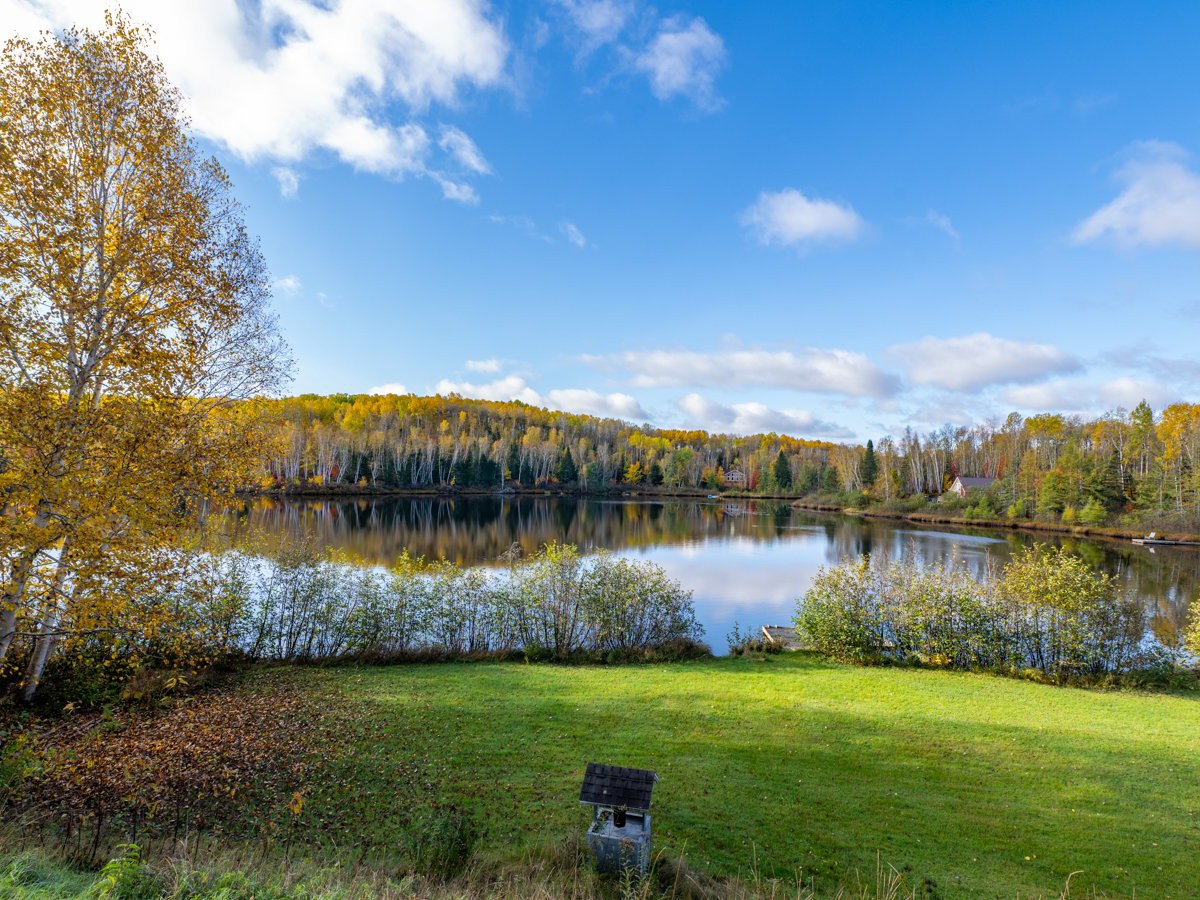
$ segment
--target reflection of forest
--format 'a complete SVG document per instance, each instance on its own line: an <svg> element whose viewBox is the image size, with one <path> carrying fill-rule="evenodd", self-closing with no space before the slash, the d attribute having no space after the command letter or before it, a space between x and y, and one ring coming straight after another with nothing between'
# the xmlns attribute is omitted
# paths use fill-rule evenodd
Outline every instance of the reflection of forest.
<svg viewBox="0 0 1200 900"><path fill-rule="evenodd" d="M280 535L305 536L367 564L390 565L403 550L430 558L444 558L463 565L491 564L516 542L528 554L551 540L571 542L583 549L620 549L738 539L756 543L825 540L825 558L830 564L865 553L894 557L914 552L927 561L957 557L977 575L983 575L989 565L1000 564L1016 549L1037 542L1062 544L1096 566L1116 575L1124 589L1148 603L1157 635L1168 640L1184 620L1188 606L1200 587L1200 551L1164 548L1152 553L1141 547L1011 531L953 533L896 522L793 510L786 502L742 501L735 506L695 501L656 501L630 502L590 499L512 497L416 498L365 498L295 502L257 499L230 522L235 532L246 528ZM746 554L744 565L754 565L754 553Z"/></svg>
<svg viewBox="0 0 1200 900"><path fill-rule="evenodd" d="M492 564L516 542L528 554L550 541L566 541L586 550L597 548L617 549L692 542L712 537L749 537L759 541L777 540L795 533L788 504L744 503L735 508L718 504L691 502L635 502L517 497L468 497L464 498L361 498L353 500L293 501L257 500L241 515L238 527L264 530L271 534L309 535L319 544L335 547L368 564L389 565L404 550L430 558L444 558L463 565Z"/></svg>

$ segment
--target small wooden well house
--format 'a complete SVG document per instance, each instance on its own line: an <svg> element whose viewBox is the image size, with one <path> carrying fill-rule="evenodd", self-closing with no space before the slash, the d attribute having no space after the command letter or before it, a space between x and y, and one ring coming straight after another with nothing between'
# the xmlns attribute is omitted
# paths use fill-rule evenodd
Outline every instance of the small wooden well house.
<svg viewBox="0 0 1200 900"><path fill-rule="evenodd" d="M649 869L651 850L651 818L649 813L653 788L658 778L653 771L593 763L588 763L580 794L580 803L594 806L594 816L586 836L587 845L599 871L620 873L630 868L644 874Z"/></svg>

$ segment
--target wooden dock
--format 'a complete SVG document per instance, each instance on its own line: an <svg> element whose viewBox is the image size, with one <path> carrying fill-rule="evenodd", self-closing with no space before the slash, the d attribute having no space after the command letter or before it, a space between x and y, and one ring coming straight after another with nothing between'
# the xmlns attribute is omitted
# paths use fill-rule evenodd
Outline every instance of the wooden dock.
<svg viewBox="0 0 1200 900"><path fill-rule="evenodd" d="M1143 546L1161 546L1196 547L1200 547L1200 542L1151 538L1136 538L1132 539L1132 544Z"/></svg>
<svg viewBox="0 0 1200 900"><path fill-rule="evenodd" d="M803 648L803 644L792 626L764 625L762 629L763 636L767 642L780 645L786 650L798 650Z"/></svg>

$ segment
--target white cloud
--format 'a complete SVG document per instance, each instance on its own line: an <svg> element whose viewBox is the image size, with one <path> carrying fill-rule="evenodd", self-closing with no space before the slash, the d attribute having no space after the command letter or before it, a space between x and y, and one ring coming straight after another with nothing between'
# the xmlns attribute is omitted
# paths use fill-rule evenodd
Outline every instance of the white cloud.
<svg viewBox="0 0 1200 900"><path fill-rule="evenodd" d="M925 222L937 228L950 238L956 242L960 240L960 235L954 226L950 218L946 215L934 209L930 209L926 213L924 218Z"/></svg>
<svg viewBox="0 0 1200 900"><path fill-rule="evenodd" d="M593 390L583 389L554 389L547 394L547 401L551 407L566 411L602 417L615 418L638 422L644 422L650 417L634 397L623 393L612 393L605 395Z"/></svg>
<svg viewBox="0 0 1200 900"><path fill-rule="evenodd" d="M896 377L884 372L862 354L848 351L807 348L798 353L755 349L721 351L712 353L689 351L631 351L581 358L585 363L607 370L627 373L633 384L640 387L684 387L758 385L786 388L796 390L862 396L889 396L898 386Z"/></svg>
<svg viewBox="0 0 1200 900"><path fill-rule="evenodd" d="M1144 400L1158 409L1181 399L1177 391L1153 381L1135 379L1127 377L1119 377L1099 383L1083 379L1059 379L1042 384L1011 388L1002 394L1003 400L1020 408L1060 412L1075 412L1093 414L1117 408L1131 409Z"/></svg>
<svg viewBox="0 0 1200 900"><path fill-rule="evenodd" d="M433 174L439 166L425 128L411 119L436 103L453 107L465 90L497 87L503 80L509 45L500 27L480 0L443 0L433 3L356 0L333 4L310 0L264 0L260 5L228 0L124 0L123 9L133 20L149 24L154 30L154 51L162 60L171 79L183 91L194 130L251 162L268 161L288 170L315 154L327 153L358 169L392 177ZM105 6L89 0L6 0L0 34L78 24L99 28ZM451 161L475 171L462 141L443 132L444 150ZM283 178L280 187L286 193L291 179Z"/></svg>
<svg viewBox="0 0 1200 900"><path fill-rule="evenodd" d="M822 241L853 241L865 231L865 222L851 207L829 200L809 198L797 190L789 188L778 192L761 192L754 204L741 214L741 223L753 231L761 244L799 247Z"/></svg>
<svg viewBox="0 0 1200 900"><path fill-rule="evenodd" d="M439 147L446 152L465 169L477 174L486 175L492 172L489 164L476 144L466 133L454 126L442 125L440 131Z"/></svg>
<svg viewBox="0 0 1200 900"><path fill-rule="evenodd" d="M384 396L389 395L404 395L409 393L408 389L402 384L396 383L390 383L369 388L368 393L372 395Z"/></svg>
<svg viewBox="0 0 1200 900"><path fill-rule="evenodd" d="M524 378L516 375L509 375L484 384L475 384L468 382L456 382L445 378L436 384L436 393L444 395L453 393L470 398L499 401L519 400L532 405L541 405L543 401L540 394L527 384Z"/></svg>
<svg viewBox="0 0 1200 900"><path fill-rule="evenodd" d="M907 369L909 379L916 384L934 386L957 391L973 391L990 385L1029 382L1051 375L1077 370L1080 362L1054 345L1007 340L981 332L960 337L948 338L925 337L917 342L895 346L889 349L888 354Z"/></svg>
<svg viewBox="0 0 1200 900"><path fill-rule="evenodd" d="M1123 246L1156 246L1176 244L1200 249L1200 176L1185 165L1186 153L1175 143L1152 141L1135 145L1135 156L1118 171L1117 178L1125 187L1118 196L1079 224L1071 236L1077 244L1108 238Z"/></svg>
<svg viewBox="0 0 1200 900"><path fill-rule="evenodd" d="M441 188L443 195L446 199L470 205L478 205L480 201L479 195L471 184L450 179L439 173L431 172L431 176Z"/></svg>
<svg viewBox="0 0 1200 900"><path fill-rule="evenodd" d="M564 221L561 226L563 232L569 242L578 248L582 249L587 246L587 240L579 228L569 221Z"/></svg>
<svg viewBox="0 0 1200 900"><path fill-rule="evenodd" d="M291 274L275 279L272 283L273 288L289 296L294 296L298 294L303 286L301 280L293 274Z"/></svg>
<svg viewBox="0 0 1200 900"><path fill-rule="evenodd" d="M672 16L659 22L658 31L647 47L635 57L634 67L649 77L652 94L660 100L668 100L678 96L686 97L702 110L711 111L718 109L722 102L715 89L715 78L726 63L727 55L723 40L711 30L703 19Z"/></svg>
<svg viewBox="0 0 1200 900"><path fill-rule="evenodd" d="M571 23L584 38L584 53L616 40L631 18L633 11L633 2L620 2L620 0L557 0L557 5L565 11Z"/></svg>
<svg viewBox="0 0 1200 900"><path fill-rule="evenodd" d="M278 182L280 193L284 198L294 198L298 193L300 180L297 172L292 168L285 166L277 166L272 169L272 174Z"/></svg>
<svg viewBox="0 0 1200 900"><path fill-rule="evenodd" d="M482 373L493 374L500 372L503 366L502 361L496 358L489 358L481 360L467 360L465 363L465 368L470 371Z"/></svg>
<svg viewBox="0 0 1200 900"><path fill-rule="evenodd" d="M565 30L578 46L577 63L582 63L601 48L610 47L620 72L632 72L647 77L652 94L662 102L684 97L702 112L714 112L724 104L714 83L726 65L728 55L723 39L711 29L703 18L680 15L661 17L653 5L639 8L635 0L554 0L554 4L564 13Z"/></svg>
<svg viewBox="0 0 1200 900"><path fill-rule="evenodd" d="M769 433L782 433L796 436L846 438L854 436L849 430L835 424L816 419L811 412L803 410L783 410L773 409L759 402L750 402L725 405L697 393L690 393L681 398L676 405L695 424L712 431L742 434Z"/></svg>

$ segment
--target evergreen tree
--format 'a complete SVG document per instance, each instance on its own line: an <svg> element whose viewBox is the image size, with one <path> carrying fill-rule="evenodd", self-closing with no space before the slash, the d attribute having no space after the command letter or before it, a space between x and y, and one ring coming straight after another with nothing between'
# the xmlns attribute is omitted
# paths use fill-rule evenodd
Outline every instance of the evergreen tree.
<svg viewBox="0 0 1200 900"><path fill-rule="evenodd" d="M664 480L664 475L663 470L658 461L656 459L652 464L649 471L649 483L652 485L661 485Z"/></svg>
<svg viewBox="0 0 1200 900"><path fill-rule="evenodd" d="M473 475L469 457L463 456L458 459L454 464L452 468L452 477L454 484L461 486L459 487L473 485Z"/></svg>
<svg viewBox="0 0 1200 900"><path fill-rule="evenodd" d="M506 470L506 476L510 481L519 482L520 478L520 474L519 470L520 464L517 442L514 440L509 443L507 455L504 467Z"/></svg>
<svg viewBox="0 0 1200 900"><path fill-rule="evenodd" d="M775 489L781 492L787 492L791 490L793 484L790 464L782 449L780 450L772 468L772 474L775 485Z"/></svg>
<svg viewBox="0 0 1200 900"><path fill-rule="evenodd" d="M818 487L820 492L830 494L836 493L840 488L836 470L831 465L820 469L819 476Z"/></svg>
<svg viewBox="0 0 1200 900"><path fill-rule="evenodd" d="M1089 502L1096 501L1105 510L1115 511L1123 506L1125 499L1120 487L1120 475L1115 454L1110 454L1106 460L1096 463L1085 479L1084 486L1084 493Z"/></svg>
<svg viewBox="0 0 1200 900"><path fill-rule="evenodd" d="M595 463L587 463L582 470L582 480L584 485L590 490L602 490L608 486L601 466Z"/></svg>
<svg viewBox="0 0 1200 900"><path fill-rule="evenodd" d="M862 483L864 489L870 489L874 483L878 474L879 464L874 449L872 440L867 440L866 449L861 463L860 472Z"/></svg>
<svg viewBox="0 0 1200 900"><path fill-rule="evenodd" d="M1134 484L1134 493L1136 505L1142 510L1157 511L1163 509L1165 496L1163 469L1156 463L1152 463L1148 471L1144 477L1137 478Z"/></svg>
<svg viewBox="0 0 1200 900"><path fill-rule="evenodd" d="M803 463L800 468L799 476L794 482L793 486L796 491L802 495L806 495L811 493L818 489L821 475L821 470L810 463Z"/></svg>
<svg viewBox="0 0 1200 900"><path fill-rule="evenodd" d="M1046 515L1054 515L1062 512L1067 508L1073 505L1074 495L1068 474L1063 470L1057 467L1047 472L1044 477L1039 491L1037 508L1039 513Z"/></svg>
<svg viewBox="0 0 1200 900"><path fill-rule="evenodd" d="M578 479L578 471L575 463L568 448L564 446L561 450L555 471L555 478L561 485L574 484Z"/></svg>

